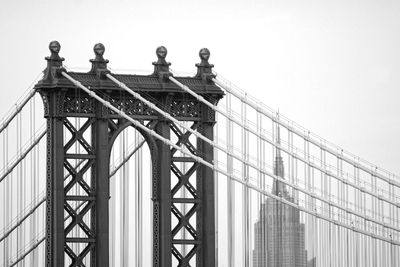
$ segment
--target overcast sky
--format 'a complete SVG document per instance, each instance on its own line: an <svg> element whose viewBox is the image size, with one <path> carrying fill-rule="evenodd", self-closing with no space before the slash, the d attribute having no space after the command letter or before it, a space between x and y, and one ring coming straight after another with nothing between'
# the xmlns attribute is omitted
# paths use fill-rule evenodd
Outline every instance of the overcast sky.
<svg viewBox="0 0 400 267"><path fill-rule="evenodd" d="M89 68L89 59L93 57L92 47L95 43L102 42L106 47L105 57L110 60L109 66L116 69L151 69L157 45L165 45L168 50L167 60L171 62L173 70L194 71L194 64L199 62L198 52L201 47L208 47L211 51L210 62L215 65L215 70L247 92L306 128L351 152L377 165L396 173L400 173L400 19L400 1L377 0L373 1L308 1L227 0L221 1L133 1L45 0L40 1L0 0L0 77L1 81L0 118L10 108L45 66L44 57L48 55L48 43L57 39L62 45L60 55L66 58L66 66Z"/></svg>

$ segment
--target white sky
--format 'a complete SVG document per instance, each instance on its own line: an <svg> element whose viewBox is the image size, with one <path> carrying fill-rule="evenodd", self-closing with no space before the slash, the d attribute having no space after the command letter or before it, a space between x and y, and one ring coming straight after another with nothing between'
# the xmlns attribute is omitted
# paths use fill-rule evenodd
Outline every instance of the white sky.
<svg viewBox="0 0 400 267"><path fill-rule="evenodd" d="M48 43L54 39L59 41L62 47L60 55L66 58L65 65L89 68L89 59L93 57L92 47L95 43L102 42L106 47L105 58L110 60L110 67L120 69L151 69L157 45L165 45L169 51L167 59L175 70L195 71L194 63L199 62L198 52L201 47L208 47L211 51L210 62L215 65L215 70L250 94L317 134L353 153L395 173L400 173L400 2L384 0L368 1L331 1L289 0L269 1L265 0L181 1L138 1L44 0L40 1L0 0L0 77L2 84L0 103L0 118L11 107L45 66L44 57L49 55Z"/></svg>

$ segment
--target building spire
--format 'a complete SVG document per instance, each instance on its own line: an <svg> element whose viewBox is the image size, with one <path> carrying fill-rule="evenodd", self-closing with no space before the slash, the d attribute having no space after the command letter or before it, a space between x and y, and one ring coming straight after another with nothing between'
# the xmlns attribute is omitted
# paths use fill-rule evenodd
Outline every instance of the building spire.
<svg viewBox="0 0 400 267"><path fill-rule="evenodd" d="M280 127L278 123L277 122L276 129L277 136L276 141L276 145L277 143L276 149L274 167L274 175L284 178L284 168L283 159L281 155L281 151L280 148L281 144L280 135ZM273 193L280 196L287 196L288 194L285 186L282 182L275 180L273 184ZM277 120L279 120L279 112L277 115Z"/></svg>
<svg viewBox="0 0 400 267"><path fill-rule="evenodd" d="M280 147L281 144L280 139L280 128L278 124L277 127L277 143ZM277 147L276 150L276 158L281 158L280 148ZM279 117L279 114L278 115Z"/></svg>

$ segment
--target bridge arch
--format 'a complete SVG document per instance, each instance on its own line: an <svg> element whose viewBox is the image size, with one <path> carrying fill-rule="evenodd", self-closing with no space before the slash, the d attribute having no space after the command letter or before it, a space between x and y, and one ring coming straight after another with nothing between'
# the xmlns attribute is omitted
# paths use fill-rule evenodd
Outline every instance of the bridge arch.
<svg viewBox="0 0 400 267"><path fill-rule="evenodd" d="M153 258L146 255L152 255L152 249L153 241L151 238L154 218L150 216L153 212L153 179L158 180L153 177L154 167L157 166L157 157L153 156L157 153L157 145L151 137L147 133L128 122L122 121L119 125L118 129L113 132L110 141L110 201L109 235L110 239L109 256L110 266L116 265L121 266L151 266ZM156 122L146 122L151 129ZM119 168L118 171L112 166L112 162L116 163ZM122 160L128 158L125 163L121 166Z"/></svg>

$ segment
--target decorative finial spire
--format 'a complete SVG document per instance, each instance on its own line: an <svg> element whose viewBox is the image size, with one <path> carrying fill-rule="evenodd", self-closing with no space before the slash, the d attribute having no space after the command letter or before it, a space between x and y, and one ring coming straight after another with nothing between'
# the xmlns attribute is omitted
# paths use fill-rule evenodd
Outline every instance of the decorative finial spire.
<svg viewBox="0 0 400 267"><path fill-rule="evenodd" d="M95 54L95 59L91 59L90 62L92 63L92 67L90 71L91 72L95 72L99 70L103 71L106 70L107 70L107 62L108 64L109 60L104 59L103 54L104 56L105 49L104 45L101 43L96 43L93 49Z"/></svg>
<svg viewBox="0 0 400 267"><path fill-rule="evenodd" d="M210 50L206 48L202 48L199 52L199 54L201 61L200 63L196 64L197 69L197 73L195 77L200 78L205 82L210 82L215 76L212 72L212 67L213 69L214 65L209 63L208 61L210 56Z"/></svg>
<svg viewBox="0 0 400 267"><path fill-rule="evenodd" d="M153 75L155 75L159 77L160 79L160 81L164 81L168 80L168 76L170 76L172 75L169 70L170 63L166 61L167 49L163 46L161 46L156 49L156 54L158 58L157 62L153 62L152 64L154 65L154 71Z"/></svg>
<svg viewBox="0 0 400 267"><path fill-rule="evenodd" d="M103 44L102 43L99 43L95 44L95 45L93 49L95 53L97 59L98 56L99 57L103 57L105 50L105 48Z"/></svg>
<svg viewBox="0 0 400 267"><path fill-rule="evenodd" d="M161 46L156 49L156 54L158 58L158 62L156 62L160 64L164 64L168 65L166 61L165 60L167 53L167 49L163 46Z"/></svg>
<svg viewBox="0 0 400 267"><path fill-rule="evenodd" d="M49 49L51 53L51 55L50 56L45 58L48 62L48 67L50 66L54 67L58 67L62 66L62 61L64 61L64 58L60 57L59 54L61 47L59 42L57 41L51 41L49 45Z"/></svg>
<svg viewBox="0 0 400 267"><path fill-rule="evenodd" d="M205 48L202 48L199 52L200 60L201 58L203 64L204 62L209 65L208 61L210 56L210 52L209 49Z"/></svg>
<svg viewBox="0 0 400 267"><path fill-rule="evenodd" d="M51 41L49 45L49 49L51 53L51 55L45 58L47 62L47 67L44 71L44 76L42 80L43 83L52 84L56 83L58 78L59 73L60 69L65 71L62 67L62 63L64 60L64 58L60 57L59 54L61 47L59 42L57 41Z"/></svg>

